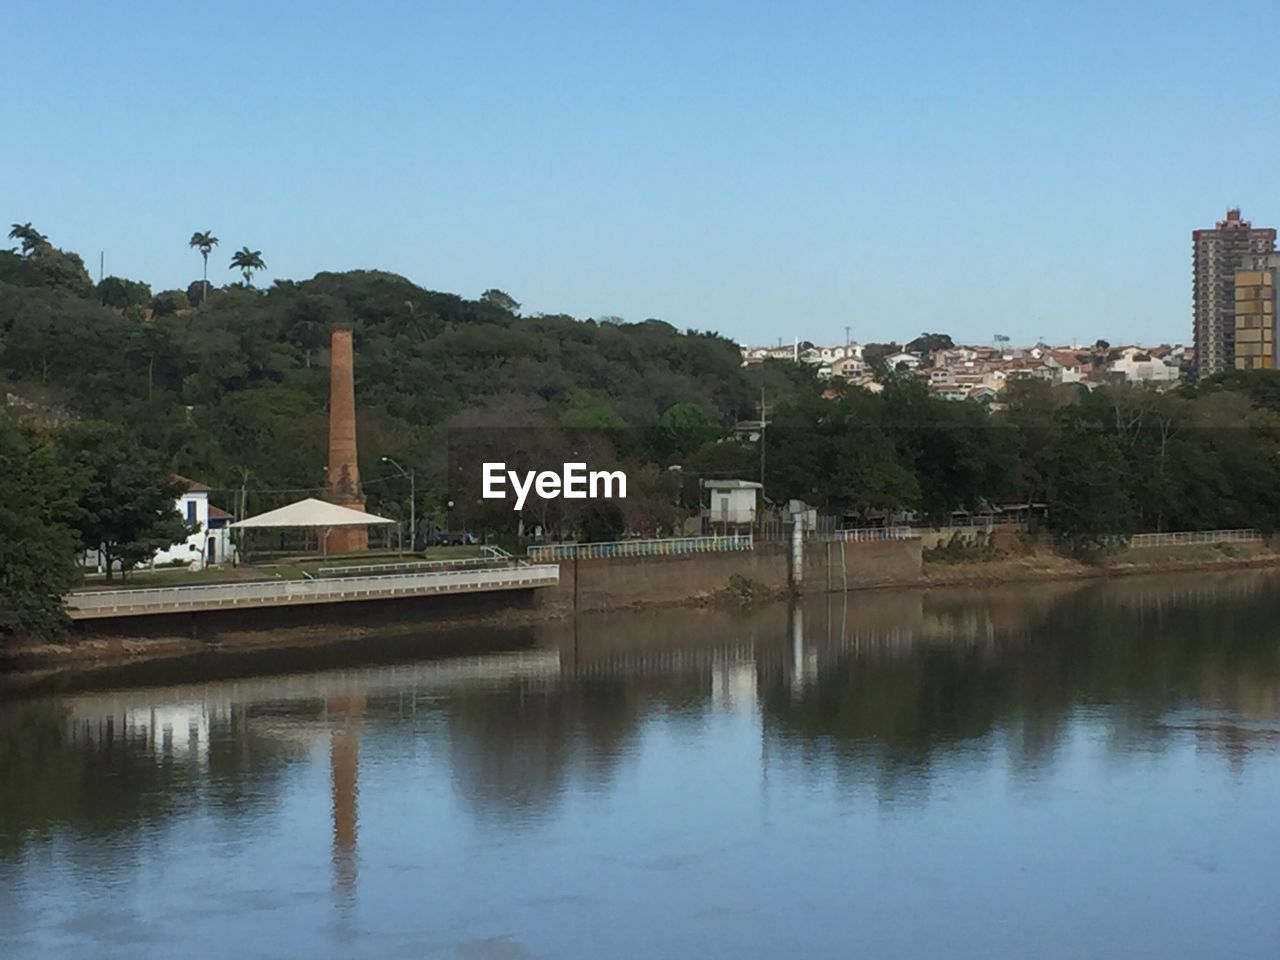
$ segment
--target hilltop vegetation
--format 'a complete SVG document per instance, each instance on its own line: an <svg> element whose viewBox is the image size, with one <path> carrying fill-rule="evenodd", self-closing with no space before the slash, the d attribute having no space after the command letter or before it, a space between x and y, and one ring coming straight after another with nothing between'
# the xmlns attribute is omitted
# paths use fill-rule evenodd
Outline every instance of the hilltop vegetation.
<svg viewBox="0 0 1280 960"><path fill-rule="evenodd" d="M322 273L307 281L278 281L265 291L243 282L205 290L204 281L154 294L144 282L111 276L93 285L81 260L38 235L20 251L0 253L0 373L9 391L72 417L98 419L124 427L145 447L163 453L177 473L199 478L222 492L246 490L253 509L266 508L324 484L329 330L338 323L355 329L362 466L372 504L399 502L408 492L380 459L386 455L419 472L427 498L443 496L443 451L450 428L490 409L506 426L537 425L550 430L601 428L627 434L627 453L645 460L659 460L754 412L762 385L777 400L812 387L812 379L778 369L744 371L735 344L712 332L680 331L661 321L578 320L562 315L520 316L518 302L494 289L475 300L425 289L400 276L376 271Z"/></svg>

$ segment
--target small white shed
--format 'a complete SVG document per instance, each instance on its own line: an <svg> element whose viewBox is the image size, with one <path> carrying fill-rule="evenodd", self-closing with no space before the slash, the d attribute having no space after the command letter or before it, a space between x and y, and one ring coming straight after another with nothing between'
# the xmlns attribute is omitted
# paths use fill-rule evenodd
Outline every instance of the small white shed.
<svg viewBox="0 0 1280 960"><path fill-rule="evenodd" d="M704 480L703 487L709 492L708 519L713 524L749 525L754 523L758 513L760 492L763 488L761 483L743 480Z"/></svg>

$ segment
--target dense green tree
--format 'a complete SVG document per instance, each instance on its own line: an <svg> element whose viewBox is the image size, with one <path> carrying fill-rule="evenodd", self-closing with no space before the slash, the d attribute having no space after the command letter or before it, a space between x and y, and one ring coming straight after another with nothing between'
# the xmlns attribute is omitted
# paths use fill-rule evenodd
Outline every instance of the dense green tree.
<svg viewBox="0 0 1280 960"><path fill-rule="evenodd" d="M886 431L885 408L880 399L860 389L852 389L833 402L810 396L780 408L767 429L766 494L776 501L800 500L827 513L862 516L874 511L890 511L915 505L919 498L919 489Z"/></svg>
<svg viewBox="0 0 1280 960"><path fill-rule="evenodd" d="M199 306L207 300L214 292L212 289L206 289L206 281L198 279L188 284L185 291L185 295L189 304L193 307Z"/></svg>
<svg viewBox="0 0 1280 960"><path fill-rule="evenodd" d="M93 286L82 259L78 255L55 248L44 235L27 224L13 224L9 237L21 241L21 255L4 250L1 257L8 262L0 262L0 280L17 283L24 286L45 287L69 290L80 296L92 296Z"/></svg>
<svg viewBox="0 0 1280 960"><path fill-rule="evenodd" d="M1074 407L1065 414L1050 495L1049 525L1078 556L1089 558L1122 546L1135 529L1134 506L1130 497L1126 457L1119 437Z"/></svg>
<svg viewBox="0 0 1280 960"><path fill-rule="evenodd" d="M514 316L519 313L521 304L508 294L500 289L492 288L483 292L480 298L482 302L491 304Z"/></svg>
<svg viewBox="0 0 1280 960"><path fill-rule="evenodd" d="M151 303L151 307L154 317L160 317L169 316L189 308L190 304L184 291L178 290L166 290L156 294Z"/></svg>
<svg viewBox="0 0 1280 960"><path fill-rule="evenodd" d="M1061 443L1061 422L1058 414L1061 408L1072 403L1078 397L1074 390L1055 389L1050 383L1033 378L1010 382L1004 389L1005 413L997 423L1003 442L1013 444L1014 471L1007 479L1011 496L1024 503L1043 503L1048 495L1048 489L1056 465L1056 455Z"/></svg>
<svg viewBox="0 0 1280 960"><path fill-rule="evenodd" d="M70 477L48 447L34 441L0 411L0 643L15 637L46 636L56 631L63 621L62 598L79 576L74 556L77 537L68 520L76 514Z"/></svg>
<svg viewBox="0 0 1280 960"><path fill-rule="evenodd" d="M1280 414L1280 370L1267 370L1245 371L1230 370L1213 376L1199 380L1181 391L1192 397L1201 398L1216 393L1225 392L1238 393L1245 396L1254 405Z"/></svg>
<svg viewBox="0 0 1280 960"><path fill-rule="evenodd" d="M715 418L700 406L690 403L680 403L672 406L662 413L657 422L657 444L659 456L668 461L682 460L720 435L720 427Z"/></svg>
<svg viewBox="0 0 1280 960"><path fill-rule="evenodd" d="M151 290L148 284L111 276L103 279L96 288L101 303L106 306L122 310L131 308L142 309L149 307L153 299Z"/></svg>
<svg viewBox="0 0 1280 960"><path fill-rule="evenodd" d="M887 356L901 351L902 347L896 342L869 343L864 346L862 357L867 364L873 367Z"/></svg>
<svg viewBox="0 0 1280 960"><path fill-rule="evenodd" d="M174 505L187 484L172 475L161 458L139 446L123 429L99 423L81 423L64 430L59 437L59 449L79 491L78 510L74 525L83 549L101 551L109 580L117 568L125 575L134 566L151 558L157 551L185 539L189 532Z"/></svg>
<svg viewBox="0 0 1280 960"><path fill-rule="evenodd" d="M652 464L632 465L627 472L628 486L626 499L620 502L626 528L647 538L680 535L679 525L690 515L682 499L683 471L675 469L664 469Z"/></svg>
<svg viewBox="0 0 1280 960"><path fill-rule="evenodd" d="M945 334L926 332L906 344L905 349L909 352L916 353L926 357L931 356L935 351L953 347L954 343L951 337Z"/></svg>
<svg viewBox="0 0 1280 960"><path fill-rule="evenodd" d="M760 482L761 453L760 444L735 437L708 442L688 457L682 465L684 474L703 479L740 479ZM766 437L766 453L770 442ZM689 502L696 503L696 496Z"/></svg>
<svg viewBox="0 0 1280 960"><path fill-rule="evenodd" d="M949 521L953 511L980 509L984 498L1005 495L1014 463L1008 449L995 441L994 422L981 405L973 402L952 402L931 397L923 381L913 378L896 378L887 385L882 396L885 405L886 427L897 446L902 464L915 475L919 490L918 509L929 519L940 524Z"/></svg>
<svg viewBox="0 0 1280 960"><path fill-rule="evenodd" d="M23 224L14 223L8 235L10 239L19 240L21 247L21 251L24 256L30 256L42 249L49 246L48 239L31 225L31 221Z"/></svg>

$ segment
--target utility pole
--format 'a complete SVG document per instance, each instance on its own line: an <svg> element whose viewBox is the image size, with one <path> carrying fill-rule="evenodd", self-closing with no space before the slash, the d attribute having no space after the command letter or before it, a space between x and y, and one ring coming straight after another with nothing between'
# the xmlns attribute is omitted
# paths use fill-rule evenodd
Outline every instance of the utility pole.
<svg viewBox="0 0 1280 960"><path fill-rule="evenodd" d="M233 504L233 513L237 521L247 519L247 484L250 474L249 468L241 467L241 485ZM237 530L232 544L233 554L232 561L234 565L238 565L244 542L245 531Z"/></svg>
<svg viewBox="0 0 1280 960"><path fill-rule="evenodd" d="M766 451L766 442L767 410L765 400L765 393L762 386L760 402L760 482L763 486L765 479Z"/></svg>
<svg viewBox="0 0 1280 960"><path fill-rule="evenodd" d="M415 470L411 469L406 471L404 467L391 457L383 456L381 460L394 466L402 475L409 479L411 491L410 498L410 543L411 553L416 547L416 489Z"/></svg>

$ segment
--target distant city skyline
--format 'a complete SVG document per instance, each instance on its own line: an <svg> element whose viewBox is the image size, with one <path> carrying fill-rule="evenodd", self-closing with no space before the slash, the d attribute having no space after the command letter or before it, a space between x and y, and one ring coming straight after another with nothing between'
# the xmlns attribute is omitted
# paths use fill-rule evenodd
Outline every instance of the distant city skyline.
<svg viewBox="0 0 1280 960"><path fill-rule="evenodd" d="M1247 1L1226 17L1204 4L1100 4L1028 9L1001 3L816 3L799 10L758 3L604 5L588 3L352 6L318 0L307 13L234 1L197 18L155 1L134 5L128 18L101 4L17 5L7 11L9 90L0 117L12 145L0 158L7 222L30 221L57 245L80 253L96 278L100 250L108 273L179 288L200 276L200 256L186 245L193 231L211 229L223 240L210 262L211 283L238 279L226 265L234 248L260 249L269 267L254 282L307 278L322 270L385 269L430 288L475 297L491 286L510 292L526 311L661 320L761 345L797 335L818 342L903 340L929 330L984 344L999 332L1018 342L1191 342L1191 230L1212 225L1232 206L1260 227L1280 224L1274 169L1280 136L1255 110L1275 96L1280 78L1194 68L1241 44L1240 24L1273 20L1273 5Z"/></svg>

